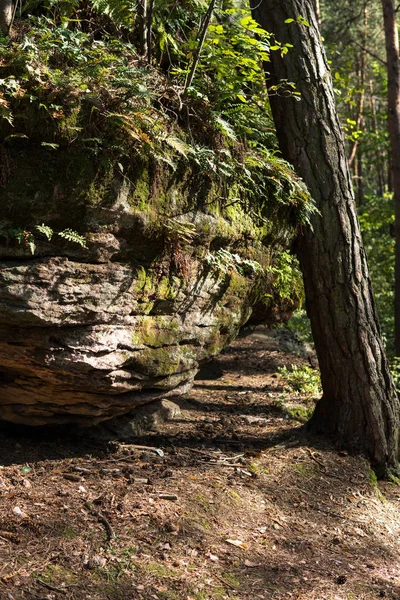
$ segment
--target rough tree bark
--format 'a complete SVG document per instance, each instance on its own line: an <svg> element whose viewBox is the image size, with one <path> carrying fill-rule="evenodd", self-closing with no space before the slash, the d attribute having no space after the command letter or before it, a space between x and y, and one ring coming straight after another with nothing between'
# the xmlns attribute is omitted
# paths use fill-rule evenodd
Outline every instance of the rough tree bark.
<svg viewBox="0 0 400 600"><path fill-rule="evenodd" d="M318 26L321 30L321 21L320 4L320 0L313 0L314 4L314 6L315 14Z"/></svg>
<svg viewBox="0 0 400 600"><path fill-rule="evenodd" d="M0 30L3 35L8 35L11 24L13 12L13 5L12 0L0 0Z"/></svg>
<svg viewBox="0 0 400 600"><path fill-rule="evenodd" d="M148 49L148 5L147 0L138 0L137 6L138 26L140 52L143 57L147 59Z"/></svg>
<svg viewBox="0 0 400 600"><path fill-rule="evenodd" d="M254 16L262 27L274 34L279 41L292 43L294 47L282 58L279 52L271 52L271 62L266 65L268 84L276 84L283 79L295 83L302 99L298 101L283 90L271 97L271 106L282 154L293 166L306 183L320 211L313 219L313 230L304 230L298 241L298 254L304 278L307 306L320 366L323 392L309 426L318 432L334 435L341 444L368 455L379 476L386 476L398 467L399 402L383 348L357 216L343 136L336 113L331 79L314 12L313 0L262 0L251 0ZM309 27L295 23L285 24L285 19L304 16L310 23Z"/></svg>
<svg viewBox="0 0 400 600"><path fill-rule="evenodd" d="M391 150L391 168L395 210L395 325L395 345L396 355L400 357L400 76L399 43L398 31L396 21L396 8L393 0L382 0L387 61L388 87L388 128Z"/></svg>

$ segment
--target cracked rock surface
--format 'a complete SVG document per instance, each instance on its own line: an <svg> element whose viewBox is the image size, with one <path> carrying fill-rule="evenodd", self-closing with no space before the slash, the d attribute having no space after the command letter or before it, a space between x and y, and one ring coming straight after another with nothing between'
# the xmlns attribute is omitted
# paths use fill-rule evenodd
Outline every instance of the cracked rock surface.
<svg viewBox="0 0 400 600"><path fill-rule="evenodd" d="M21 227L42 220L57 228L74 227L73 216L78 230L87 238L87 249L55 237L51 241L38 237L34 256L21 244L0 240L0 419L31 425L77 423L90 425L132 411L139 405L188 391L200 366L230 343L247 320L261 292L274 295L265 269L271 262L271 251L254 241L251 222L241 212L238 217L248 228L245 233L232 218L187 207L199 204L194 186L178 193L175 182L168 181L145 208L137 208L136 190L113 182L110 188L114 197L105 201L100 191L95 199L82 200L82 189L91 187L93 181L81 182L78 161L75 178L70 154L65 153L65 167L60 153L55 160L17 150L11 153L10 163L17 165L0 193L1 227L7 227L17 219ZM239 269L233 264L218 265L218 252L222 249L232 252L226 256L250 258L264 267L264 272ZM171 196L170 205L178 216L168 216L166 207L153 206L162 194ZM35 165L43 171L43 183L34 176Z"/></svg>

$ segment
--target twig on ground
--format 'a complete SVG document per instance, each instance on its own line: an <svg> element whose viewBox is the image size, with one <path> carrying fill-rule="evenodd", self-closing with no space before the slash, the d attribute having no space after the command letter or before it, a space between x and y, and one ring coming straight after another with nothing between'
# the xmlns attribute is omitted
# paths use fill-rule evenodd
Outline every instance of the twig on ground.
<svg viewBox="0 0 400 600"><path fill-rule="evenodd" d="M125 449L144 450L153 452L158 455L160 456L164 456L164 452L159 448L142 445L132 444L128 444L120 443L119 446L120 448Z"/></svg>
<svg viewBox="0 0 400 600"><path fill-rule="evenodd" d="M111 525L107 519L100 513L95 509L91 503L87 502L85 502L85 506L86 508L93 516L97 517L98 521L102 523L104 526L106 530L108 541L112 541L111 540L116 538L115 532L114 531Z"/></svg>
<svg viewBox="0 0 400 600"><path fill-rule="evenodd" d="M65 589L61 588L58 587L43 581L43 580L37 578L36 581L38 583L44 587L52 591L54 591L62 594L66 594L67 592Z"/></svg>
<svg viewBox="0 0 400 600"><path fill-rule="evenodd" d="M315 456L309 448L306 449L312 459L320 466L324 469L325 473L327 472L327 468L325 464L321 461L315 457Z"/></svg>
<svg viewBox="0 0 400 600"><path fill-rule="evenodd" d="M213 573L213 576L227 586L232 589L237 591L237 586L235 586L229 582L224 579L224 578L220 576L215 573Z"/></svg>

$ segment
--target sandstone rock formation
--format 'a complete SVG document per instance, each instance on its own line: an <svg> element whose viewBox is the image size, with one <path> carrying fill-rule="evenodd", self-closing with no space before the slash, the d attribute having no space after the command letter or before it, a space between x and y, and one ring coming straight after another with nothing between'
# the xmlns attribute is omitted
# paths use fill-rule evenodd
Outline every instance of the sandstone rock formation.
<svg viewBox="0 0 400 600"><path fill-rule="evenodd" d="M223 214L208 202L216 192L193 181L184 184L173 174L161 180L158 172L156 188L149 175L138 176L135 182L115 177L106 184L80 163L80 157L60 150L56 153L17 148L8 151L10 164L14 165L0 194L1 221L3 236L0 240L0 418L18 423L33 424L77 422L91 424L131 411L134 407L158 398L183 392L189 388L200 365L228 344L251 314L251 309L268 277L257 266L269 267L272 253L262 245L257 227L239 204L234 213ZM8 227L16 221L34 233L34 223L50 222L54 228L71 227L86 235L88 248L83 248L55 236L51 241L37 234L35 254L30 253L29 244L13 239Z"/></svg>

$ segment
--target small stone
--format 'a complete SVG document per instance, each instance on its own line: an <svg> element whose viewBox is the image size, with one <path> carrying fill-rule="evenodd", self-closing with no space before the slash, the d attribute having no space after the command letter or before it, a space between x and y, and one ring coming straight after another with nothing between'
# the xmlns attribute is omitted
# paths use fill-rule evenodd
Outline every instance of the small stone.
<svg viewBox="0 0 400 600"><path fill-rule="evenodd" d="M176 501L178 498L179 497L175 494L164 493L160 493L158 497L161 499L173 501Z"/></svg>
<svg viewBox="0 0 400 600"><path fill-rule="evenodd" d="M75 482L79 482L81 481L81 477L79 475L75 475L70 473L63 473L63 475L64 479Z"/></svg>
<svg viewBox="0 0 400 600"><path fill-rule="evenodd" d="M149 484L149 479L147 478L141 478L135 477L132 479L132 483L136 485L144 484L143 485Z"/></svg>
<svg viewBox="0 0 400 600"><path fill-rule="evenodd" d="M14 515L22 519L24 519L28 518L28 515L17 506L16 505L13 509L13 511Z"/></svg>

